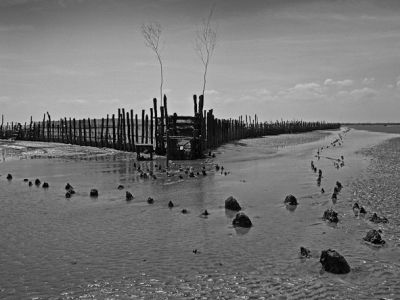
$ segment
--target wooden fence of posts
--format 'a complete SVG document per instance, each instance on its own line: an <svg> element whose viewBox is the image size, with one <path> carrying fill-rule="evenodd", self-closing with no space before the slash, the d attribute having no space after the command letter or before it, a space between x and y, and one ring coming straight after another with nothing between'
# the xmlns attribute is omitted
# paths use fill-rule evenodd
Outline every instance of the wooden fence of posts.
<svg viewBox="0 0 400 300"><path fill-rule="evenodd" d="M119 150L135 152L137 144L150 144L154 146L156 154L163 155L167 154L169 120L175 115L168 116L167 99L164 95L162 106L157 107L157 99L153 98L153 107L149 109L150 115L143 109L141 113L141 119L138 118L138 114L132 110L118 109L117 114L108 115L100 119L85 118L76 120L75 118L62 118L58 120L52 120L49 113L44 114L42 121L33 121L32 116L29 123L4 122L3 114L0 129L0 139L7 139L12 138L20 140L51 142L56 142L88 146L113 148ZM323 130L336 129L340 127L340 123L292 121L260 122L257 115L251 116L245 115L235 119L219 119L214 116L213 109L204 110L204 97L200 95L198 104L194 94L194 118L199 132L202 152L216 148L223 144L234 140L289 133L296 133L317 130Z"/></svg>

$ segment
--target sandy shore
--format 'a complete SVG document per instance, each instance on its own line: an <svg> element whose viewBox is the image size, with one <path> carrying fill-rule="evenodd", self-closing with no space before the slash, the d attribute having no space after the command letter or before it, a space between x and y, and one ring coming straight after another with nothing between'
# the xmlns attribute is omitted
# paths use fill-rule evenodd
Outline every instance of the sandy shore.
<svg viewBox="0 0 400 300"><path fill-rule="evenodd" d="M0 226L1 246L0 294L2 298L31 297L73 299L142 297L146 299L223 298L248 297L315 298L330 298L367 299L372 294L376 296L399 292L392 279L400 275L395 232L392 237L385 236L389 245L378 252L363 243L362 238L372 225L366 220L355 218L351 208L358 195L366 195L355 191L353 183L368 175L371 160L363 151L389 140L393 135L363 131L352 130L345 135L339 131L278 136L247 140L225 145L216 150L216 158L191 162L172 162L173 170L167 173L162 160L140 163L140 169L145 172L153 171L157 178L143 178L131 154L120 153L76 156L65 156L7 161L1 164ZM318 261L320 250L334 248L345 256L352 268L351 274L339 276L323 272ZM233 214L223 208L224 200L231 195L235 196L255 225L249 231L232 227ZM332 226L321 220L323 212L332 206L339 214L340 221L337 226ZM283 200L287 194L295 194L300 204L294 211L286 210ZM50 189L29 188L22 178L34 179L49 182ZM344 187L335 205L330 199L336 180L341 181ZM298 258L300 245L312 250L313 258L308 260ZM309 168L312 159L323 174L321 186L317 186L317 175ZM70 199L65 199L65 182L70 182L78 192ZM208 176L197 175L192 178L185 171L191 165L196 174L206 165ZM337 169L332 162L344 155L344 166ZM340 134L345 136L340 146L329 146ZM95 199L89 197L90 188L99 189L99 197ZM128 190L134 194L134 201L126 202L124 193ZM11 172L15 178L8 183L3 176ZM148 197L153 197L156 203L149 205L146 201ZM365 202L367 210L378 209ZM206 209L210 214L206 218L200 214ZM176 205L171 209L166 205L171 201ZM125 185L123 190L116 189L119 184ZM315 156L324 146L319 159ZM225 168L215 171L216 164ZM181 214L182 209L186 209L189 213ZM327 191L321 195L321 188Z"/></svg>

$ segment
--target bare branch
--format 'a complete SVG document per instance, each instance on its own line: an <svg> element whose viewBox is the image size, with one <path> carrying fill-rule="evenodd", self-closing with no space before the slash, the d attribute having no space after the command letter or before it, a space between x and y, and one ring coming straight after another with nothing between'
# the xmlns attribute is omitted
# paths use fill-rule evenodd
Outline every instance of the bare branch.
<svg viewBox="0 0 400 300"><path fill-rule="evenodd" d="M151 22L153 23L146 24L142 24L141 31L143 36L145 40L145 45L151 49L155 54L160 65L160 102L162 98L163 100L162 94L163 96L162 88L163 90L163 66L161 57L160 52L160 39L162 31L162 28L160 24L156 22Z"/></svg>
<svg viewBox="0 0 400 300"><path fill-rule="evenodd" d="M203 88L202 93L204 97L205 90L207 73L209 64L215 48L217 39L217 34L216 30L211 25L211 21L213 13L215 8L215 3L210 10L210 12L207 18L203 20L201 25L198 29L196 33L195 50L200 59L202 63L204 68L203 79Z"/></svg>

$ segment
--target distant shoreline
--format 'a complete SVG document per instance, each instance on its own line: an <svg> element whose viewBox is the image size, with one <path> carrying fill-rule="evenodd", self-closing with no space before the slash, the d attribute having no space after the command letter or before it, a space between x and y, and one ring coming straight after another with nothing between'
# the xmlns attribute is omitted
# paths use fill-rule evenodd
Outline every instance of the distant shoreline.
<svg viewBox="0 0 400 300"><path fill-rule="evenodd" d="M342 126L345 126L353 129L370 131L373 132L378 132L389 133L400 134L400 123L348 123L346 124L342 124Z"/></svg>

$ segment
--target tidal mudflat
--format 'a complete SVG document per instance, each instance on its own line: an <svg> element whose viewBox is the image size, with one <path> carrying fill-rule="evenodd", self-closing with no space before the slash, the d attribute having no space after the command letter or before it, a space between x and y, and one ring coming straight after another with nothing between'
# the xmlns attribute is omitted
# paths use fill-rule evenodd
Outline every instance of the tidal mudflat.
<svg viewBox="0 0 400 300"><path fill-rule="evenodd" d="M400 291L397 281L400 275L399 171L400 165L400 137L392 134L345 129L338 131L324 131L250 139L222 146L215 151L216 157L197 161L173 162L167 173L164 160L159 158L151 162L136 162L134 154L52 144L45 148L36 144L0 144L4 160L0 165L0 297L6 299L28 298L43 299L136 299L230 299L297 298L312 299L331 298L362 299L399 297ZM336 249L345 257L351 268L350 274L338 275L322 271L320 259L321 250ZM252 222L252 228L238 228L231 225L236 212L225 210L223 201L233 195ZM370 229L380 230L385 245L379 248L362 240ZM329 207L337 211L339 222L333 224L321 219ZM288 194L296 195L298 206L288 210L283 201ZM372 223L368 218L374 212L388 219L388 223ZM352 207L356 201L367 210L366 216L356 215ZM27 184L24 179L34 182L36 178L49 184L49 188ZM70 183L76 192L70 198L66 198L65 183ZM333 202L332 194L338 180L343 187ZM309 258L301 257L300 246L310 249ZM318 184L319 174L310 168L311 161L322 174ZM89 197L92 188L98 189L98 197ZM127 190L134 198L126 202ZM342 135L341 143L331 144ZM6 178L8 173L12 174L12 181ZM172 200L174 207L167 206ZM190 176L191 167L195 176Z"/></svg>

